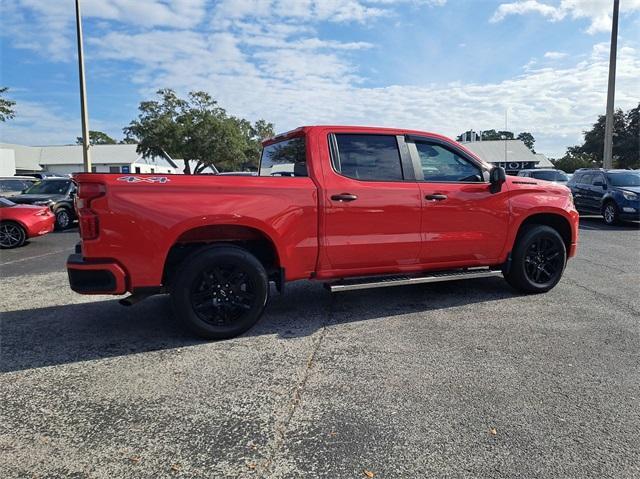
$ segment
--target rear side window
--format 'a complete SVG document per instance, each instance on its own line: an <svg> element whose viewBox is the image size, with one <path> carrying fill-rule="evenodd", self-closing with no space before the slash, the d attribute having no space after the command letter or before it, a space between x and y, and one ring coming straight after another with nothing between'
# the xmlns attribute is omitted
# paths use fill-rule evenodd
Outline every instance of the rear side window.
<svg viewBox="0 0 640 479"><path fill-rule="evenodd" d="M344 176L359 180L370 181L403 181L403 175L400 156L396 136L384 135L335 134L336 146L332 153L332 161L335 170Z"/></svg>
<svg viewBox="0 0 640 479"><path fill-rule="evenodd" d="M6 180L0 180L0 192L9 192L20 191L24 190L27 186L23 181L18 179L15 180L11 179Z"/></svg>
<svg viewBox="0 0 640 479"><path fill-rule="evenodd" d="M265 146L262 153L259 174L259 176L289 176L304 177L308 176L306 160L306 147L304 137L299 137L286 140Z"/></svg>

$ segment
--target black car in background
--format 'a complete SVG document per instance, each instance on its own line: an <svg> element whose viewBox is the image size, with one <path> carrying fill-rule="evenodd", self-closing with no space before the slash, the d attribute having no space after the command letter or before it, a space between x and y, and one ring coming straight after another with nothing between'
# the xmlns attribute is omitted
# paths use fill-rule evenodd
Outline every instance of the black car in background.
<svg viewBox="0 0 640 479"><path fill-rule="evenodd" d="M19 204L24 204L45 205L49 206L56 216L56 228L61 230L70 227L76 219L75 216L73 203L76 192L76 186L69 178L63 177L52 177L36 182L21 194L13 197L10 200Z"/></svg>
<svg viewBox="0 0 640 479"><path fill-rule="evenodd" d="M632 170L578 169L566 185L571 189L576 208L580 213L593 214L601 214L607 224L612 225L617 223L621 220L640 220L640 172Z"/></svg>
<svg viewBox="0 0 640 479"><path fill-rule="evenodd" d="M543 169L526 169L518 171L518 176L529 177L536 179L542 180L549 181L561 184L565 184L569 181L569 177L564 171L556 169L547 168Z"/></svg>

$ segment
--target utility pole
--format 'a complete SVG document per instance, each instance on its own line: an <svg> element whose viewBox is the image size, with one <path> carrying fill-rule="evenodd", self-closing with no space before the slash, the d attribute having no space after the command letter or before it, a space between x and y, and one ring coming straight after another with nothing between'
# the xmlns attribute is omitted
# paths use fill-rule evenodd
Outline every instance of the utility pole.
<svg viewBox="0 0 640 479"><path fill-rule="evenodd" d="M614 0L610 53L607 102L603 160L603 168L613 168L612 156L613 138L614 116L615 80L616 67L617 47L618 26L619 4L619 0Z"/></svg>
<svg viewBox="0 0 640 479"><path fill-rule="evenodd" d="M80 100L82 128L83 154L84 172L91 172L90 142L89 133L89 124L87 108L86 93L86 88L83 53L83 41L80 6L80 0L75 1L77 36L78 64L79 68Z"/></svg>
<svg viewBox="0 0 640 479"><path fill-rule="evenodd" d="M508 122L507 118L508 112L508 108L506 108L505 111L505 133L502 137L504 140L504 154L505 168L506 170L507 156L507 138L506 133L508 129Z"/></svg>

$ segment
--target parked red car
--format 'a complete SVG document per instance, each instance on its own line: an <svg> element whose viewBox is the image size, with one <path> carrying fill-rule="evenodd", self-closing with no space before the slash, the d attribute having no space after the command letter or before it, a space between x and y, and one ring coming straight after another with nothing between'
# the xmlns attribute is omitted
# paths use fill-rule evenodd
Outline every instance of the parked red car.
<svg viewBox="0 0 640 479"><path fill-rule="evenodd" d="M82 242L67 263L71 289L84 294L134 294L124 302L131 304L151 294L170 292L177 316L199 335L209 338L228 338L247 330L258 320L268 299L270 280L282 292L285 282L302 279L319 280L335 291L503 275L509 284L523 293L543 293L554 287L560 280L568 258L575 255L578 236L578 215L568 188L533 178L506 177L504 169L487 164L456 142L436 134L398 129L337 126L302 127L264 142L258 176L208 176L81 173L73 176L79 187L76 199Z"/></svg>
<svg viewBox="0 0 640 479"><path fill-rule="evenodd" d="M43 235L53 231L55 222L55 217L48 206L22 205L17 204L5 198L0 198L0 248L5 249L18 247L24 244L27 239Z"/></svg>

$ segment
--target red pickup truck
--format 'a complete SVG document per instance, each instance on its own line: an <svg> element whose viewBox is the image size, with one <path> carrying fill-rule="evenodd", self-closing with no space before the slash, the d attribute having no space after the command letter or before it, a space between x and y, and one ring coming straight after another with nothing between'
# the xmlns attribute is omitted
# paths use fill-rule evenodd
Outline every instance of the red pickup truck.
<svg viewBox="0 0 640 479"><path fill-rule="evenodd" d="M170 293L176 315L198 335L208 338L230 338L247 330L259 319L268 299L270 281L282 293L287 281L306 279L322 281L334 291L503 275L509 284L525 294L550 291L560 280L568 257L575 255L578 235L578 217L568 188L532 178L506 177L504 169L487 164L459 144L438 134L398 129L337 126L302 127L264 142L258 176L201 176L81 173L73 176L78 185L76 204L82 241L66 262L71 288L81 294L133 294L121 302L130 305L151 294Z"/></svg>

